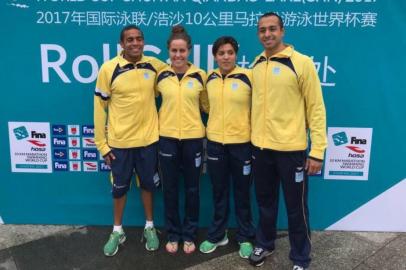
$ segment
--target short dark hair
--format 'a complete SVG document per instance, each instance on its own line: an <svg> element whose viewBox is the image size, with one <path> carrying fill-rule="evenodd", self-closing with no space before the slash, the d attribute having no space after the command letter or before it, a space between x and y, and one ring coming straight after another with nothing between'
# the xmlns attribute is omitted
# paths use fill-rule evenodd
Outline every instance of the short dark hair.
<svg viewBox="0 0 406 270"><path fill-rule="evenodd" d="M234 37L230 36L222 36L215 40L212 48L212 52L213 56L215 56L222 45L229 44L232 46L236 54L238 53L238 43Z"/></svg>
<svg viewBox="0 0 406 270"><path fill-rule="evenodd" d="M139 31L143 39L144 39L144 35L142 31L138 26L134 25L130 25L123 27L120 33L120 42L123 42L124 40L124 36L126 31L134 29Z"/></svg>
<svg viewBox="0 0 406 270"><path fill-rule="evenodd" d="M176 25L172 27L171 33L167 41L167 47L169 50L170 44L173 40L181 39L185 41L189 50L192 48L191 38L189 34L187 32L185 28L181 25Z"/></svg>
<svg viewBox="0 0 406 270"><path fill-rule="evenodd" d="M258 21L258 25L259 27L259 22L262 18L274 16L278 18L279 24L279 25L281 29L284 28L284 24L282 18L277 13L273 12L268 12L264 14L259 17Z"/></svg>

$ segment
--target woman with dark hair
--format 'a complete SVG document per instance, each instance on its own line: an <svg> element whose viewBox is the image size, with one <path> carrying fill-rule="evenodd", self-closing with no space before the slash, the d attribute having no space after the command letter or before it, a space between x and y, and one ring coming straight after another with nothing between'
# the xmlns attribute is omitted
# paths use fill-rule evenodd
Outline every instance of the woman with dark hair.
<svg viewBox="0 0 406 270"><path fill-rule="evenodd" d="M192 47L190 37L182 26L173 27L167 43L171 64L158 73L156 85L156 90L162 97L162 103L159 113L159 131L160 135L159 146L159 157L164 195L165 225L168 236L168 241L165 249L170 253L177 253L179 242L183 241L183 249L186 254L194 252L196 248L195 243L198 228L199 206L199 181L201 172L203 152L203 139L205 135L205 129L201 117L201 110L208 112L207 94L204 83L206 79L206 73L187 61ZM183 176L185 191L185 216L182 223L179 214L179 190L180 172Z"/></svg>
<svg viewBox="0 0 406 270"><path fill-rule="evenodd" d="M212 253L217 247L228 244L227 225L229 213L229 197L231 181L233 185L235 212L238 228L236 239L240 245L239 254L242 258L248 258L252 251L252 242L255 232L252 222L250 199L251 175L250 115L251 103L251 74L250 70L242 68L236 65L236 57L238 50L238 42L232 37L224 36L217 39L213 45L212 52L219 68L209 72L206 84L210 106L209 117L207 127L207 160L209 175L211 179L214 204L214 219L208 231L207 240L201 243L199 250L203 253Z"/></svg>

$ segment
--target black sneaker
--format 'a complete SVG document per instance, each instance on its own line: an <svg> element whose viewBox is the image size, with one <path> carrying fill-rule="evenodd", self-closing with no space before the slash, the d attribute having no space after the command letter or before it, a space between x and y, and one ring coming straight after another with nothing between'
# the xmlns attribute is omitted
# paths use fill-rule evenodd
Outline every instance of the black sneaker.
<svg viewBox="0 0 406 270"><path fill-rule="evenodd" d="M267 256L271 255L273 252L273 250L269 251L265 249L259 247L255 247L252 253L249 258L249 260L250 264L254 266L258 266L258 267L263 265Z"/></svg>

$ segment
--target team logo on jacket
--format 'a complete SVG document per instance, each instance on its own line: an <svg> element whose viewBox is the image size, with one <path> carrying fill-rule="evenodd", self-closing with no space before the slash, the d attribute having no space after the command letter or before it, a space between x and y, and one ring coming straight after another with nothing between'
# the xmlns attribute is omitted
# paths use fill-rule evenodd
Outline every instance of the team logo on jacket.
<svg viewBox="0 0 406 270"><path fill-rule="evenodd" d="M233 91L237 90L239 85L237 84L239 83L234 82L233 84L232 82L231 88Z"/></svg>
<svg viewBox="0 0 406 270"><path fill-rule="evenodd" d="M193 81L189 80L187 84L187 87L190 89L194 88L193 87Z"/></svg>
<svg viewBox="0 0 406 270"><path fill-rule="evenodd" d="M127 71L131 69L128 67L121 67L123 68L119 67L117 71L119 74Z"/></svg>
<svg viewBox="0 0 406 270"><path fill-rule="evenodd" d="M277 67L274 67L272 71L274 75L279 75L281 72L281 70L279 66L275 66Z"/></svg>
<svg viewBox="0 0 406 270"><path fill-rule="evenodd" d="M149 73L147 72L145 72L144 75L144 79L148 80L150 77Z"/></svg>

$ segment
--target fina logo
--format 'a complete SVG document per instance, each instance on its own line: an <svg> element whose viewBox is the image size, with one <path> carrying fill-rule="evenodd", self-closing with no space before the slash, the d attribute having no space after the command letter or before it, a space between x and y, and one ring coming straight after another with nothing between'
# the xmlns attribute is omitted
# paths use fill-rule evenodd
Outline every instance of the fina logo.
<svg viewBox="0 0 406 270"><path fill-rule="evenodd" d="M40 140L44 139L48 138L47 137L46 133L42 133L34 131L34 130L29 134L27 130L24 126L20 126L22 127L15 128L13 131L15 136L17 140L21 140L30 137L32 138L27 140L31 145L31 151L46 151L46 143L45 143Z"/></svg>
<svg viewBox="0 0 406 270"><path fill-rule="evenodd" d="M351 137L351 142L349 143L358 145L360 144L365 145L367 144L367 140L365 139L361 139L357 138L354 136L355 137ZM345 146L349 149L356 153L361 154L365 153L365 150L357 146L349 145L351 146ZM355 157L360 157L360 155L358 155ZM362 156L363 158L363 155Z"/></svg>
<svg viewBox="0 0 406 270"><path fill-rule="evenodd" d="M82 128L82 135L88 137L93 137L94 135L94 125L83 125Z"/></svg>
<svg viewBox="0 0 406 270"><path fill-rule="evenodd" d="M101 162L100 165L100 171L110 171L111 169L111 167L104 162Z"/></svg>
<svg viewBox="0 0 406 270"><path fill-rule="evenodd" d="M65 137L60 137L58 138L54 137L53 140L53 146L56 147L66 147L67 145L67 141Z"/></svg>
<svg viewBox="0 0 406 270"><path fill-rule="evenodd" d="M97 150L83 150L83 160L97 160L98 158L97 154Z"/></svg>
<svg viewBox="0 0 406 270"><path fill-rule="evenodd" d="M366 139L361 139L357 138L354 136L352 136L350 141L350 145L346 145L344 146L353 152L355 152L355 154L351 153L349 153L348 157L359 158L363 158L364 156L365 150L360 147L354 145L364 145L368 144ZM340 146L349 143L349 141L346 133L344 132L340 132L332 135L333 141L335 146Z"/></svg>
<svg viewBox="0 0 406 270"><path fill-rule="evenodd" d="M59 171L67 171L68 169L68 163L65 161L58 161L54 162L54 170Z"/></svg>

